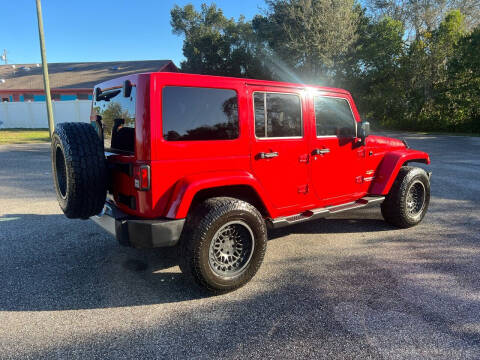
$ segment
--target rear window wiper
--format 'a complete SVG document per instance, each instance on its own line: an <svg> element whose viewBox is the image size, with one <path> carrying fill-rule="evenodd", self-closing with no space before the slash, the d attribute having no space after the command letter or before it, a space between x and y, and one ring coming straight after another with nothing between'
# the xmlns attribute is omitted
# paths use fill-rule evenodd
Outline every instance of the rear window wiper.
<svg viewBox="0 0 480 360"><path fill-rule="evenodd" d="M95 100L98 101L108 101L112 98L118 95L121 91L121 89L108 89L103 91L99 88L97 87L95 91Z"/></svg>

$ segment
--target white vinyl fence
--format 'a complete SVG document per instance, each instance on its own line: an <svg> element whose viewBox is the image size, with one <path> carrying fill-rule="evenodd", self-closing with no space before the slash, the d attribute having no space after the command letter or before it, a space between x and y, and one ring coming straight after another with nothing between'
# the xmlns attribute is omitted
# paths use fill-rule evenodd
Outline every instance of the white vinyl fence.
<svg viewBox="0 0 480 360"><path fill-rule="evenodd" d="M32 102L0 102L0 129L15 128L48 128L48 124L46 108L46 103L42 101ZM55 123L70 122L89 122L91 106L91 100L73 100L69 101L53 101L52 104Z"/></svg>

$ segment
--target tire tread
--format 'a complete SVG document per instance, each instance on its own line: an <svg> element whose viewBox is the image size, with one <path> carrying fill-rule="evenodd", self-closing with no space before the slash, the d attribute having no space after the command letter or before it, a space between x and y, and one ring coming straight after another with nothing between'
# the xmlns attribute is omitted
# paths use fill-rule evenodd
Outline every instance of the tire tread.
<svg viewBox="0 0 480 360"><path fill-rule="evenodd" d="M96 132L90 124L84 123L63 123L57 125L54 134L52 141L52 155L56 150L56 146L60 143L63 150L66 162L67 182L67 199L61 198L56 181L56 170L53 157L52 158L53 170L57 193L57 197L61 207L67 217L85 219L97 214L101 211L105 203L107 186L106 182L107 174L103 145Z"/></svg>
<svg viewBox="0 0 480 360"><path fill-rule="evenodd" d="M250 280L256 273L260 267L266 250L266 240L267 236L265 223L262 216L254 206L246 202L234 198L226 197L217 197L208 199L189 212L181 240L181 252L180 267L183 273L195 281L201 287L212 293L217 294L227 292L233 290L242 286ZM201 267L202 261L202 254L200 250L203 246L209 246L209 241L208 232L211 226L219 219L234 211L244 211L254 215L257 221L262 224L260 239L255 240L256 251L259 251L259 255L260 261L252 262L248 268L234 284L222 286L213 285L204 274Z"/></svg>
<svg viewBox="0 0 480 360"><path fill-rule="evenodd" d="M401 167L397 176L389 192L381 206L381 211L384 218L390 224L400 228L408 228L418 224L423 218L428 208L430 196L430 189L428 176L423 168L408 166ZM406 205L406 199L409 186L415 177L419 177L424 181L426 194L426 202L424 210L418 220L414 220L408 215Z"/></svg>

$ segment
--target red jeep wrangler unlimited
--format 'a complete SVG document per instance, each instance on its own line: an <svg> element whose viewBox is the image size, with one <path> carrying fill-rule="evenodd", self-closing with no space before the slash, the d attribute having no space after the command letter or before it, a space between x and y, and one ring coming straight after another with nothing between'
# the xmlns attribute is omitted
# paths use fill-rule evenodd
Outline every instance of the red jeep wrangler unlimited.
<svg viewBox="0 0 480 360"><path fill-rule="evenodd" d="M428 153L410 149L404 141L369 134L369 124L361 121L351 94L345 90L268 81L174 73L145 73L110 80L95 87L90 123L66 123L57 125L52 142L52 159L56 192L62 209L68 218L92 219L114 235L121 244L139 248L179 246L181 270L210 291L221 292L240 287L252 278L262 263L267 243L267 227L273 228L319 218L343 211L381 203L382 214L388 223L405 228L418 224L426 213L430 197L429 175L422 168L407 166L410 162L430 163Z"/></svg>

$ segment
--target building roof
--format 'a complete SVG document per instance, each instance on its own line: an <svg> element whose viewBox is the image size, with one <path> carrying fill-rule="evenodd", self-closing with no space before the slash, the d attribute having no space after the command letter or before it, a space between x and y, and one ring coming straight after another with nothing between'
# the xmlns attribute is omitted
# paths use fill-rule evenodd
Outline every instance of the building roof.
<svg viewBox="0 0 480 360"><path fill-rule="evenodd" d="M126 61L104 62L62 63L49 63L48 68L51 88L61 88L65 89L72 88L92 88L97 84L115 78L126 75L137 73L165 71L179 71L171 60L146 60L144 61ZM0 90L13 89L43 89L43 85L42 68L40 64L10 64L6 65L0 65L0 79L4 79L5 81L0 80Z"/></svg>

